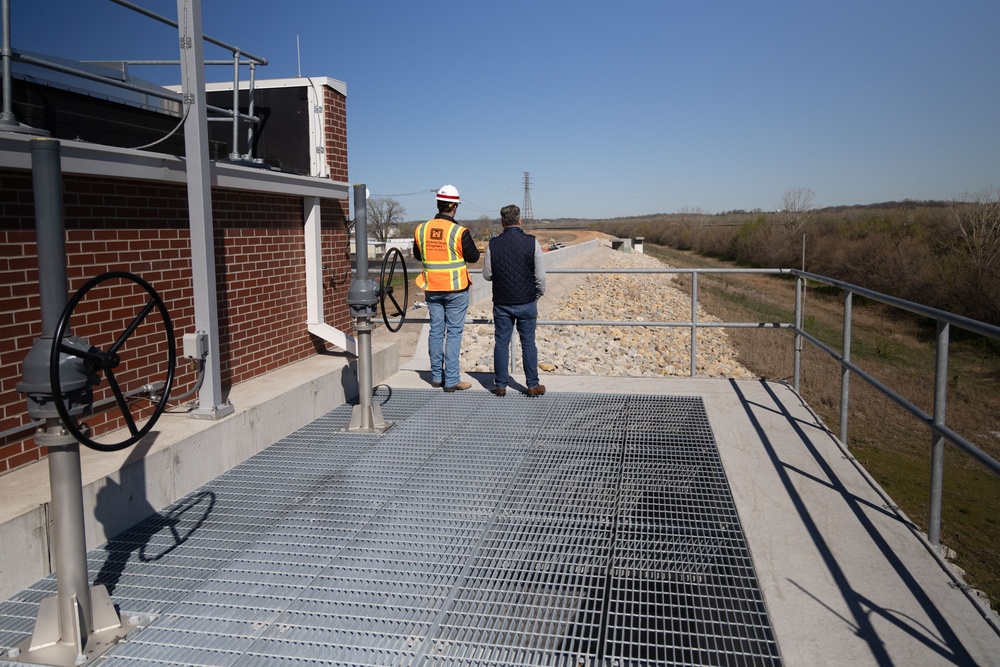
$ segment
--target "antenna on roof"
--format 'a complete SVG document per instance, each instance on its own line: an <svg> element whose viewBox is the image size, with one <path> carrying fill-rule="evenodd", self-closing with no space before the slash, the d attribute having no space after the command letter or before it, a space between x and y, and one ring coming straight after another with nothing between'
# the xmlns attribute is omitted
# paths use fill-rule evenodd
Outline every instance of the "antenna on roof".
<svg viewBox="0 0 1000 667"><path fill-rule="evenodd" d="M296 45L297 57L298 73L298 77L301 77L301 59L299 41L299 35L296 35Z"/></svg>

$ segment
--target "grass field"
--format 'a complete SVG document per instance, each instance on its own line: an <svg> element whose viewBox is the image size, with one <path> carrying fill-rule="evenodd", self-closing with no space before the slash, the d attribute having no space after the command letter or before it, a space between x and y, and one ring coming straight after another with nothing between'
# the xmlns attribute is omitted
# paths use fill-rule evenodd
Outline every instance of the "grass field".
<svg viewBox="0 0 1000 667"><path fill-rule="evenodd" d="M931 432L925 425L856 376L851 376L848 445L854 455L913 522L926 532L929 501ZM966 583L984 592L994 609L1000 609L1000 479L954 445L946 445L941 542L955 553L951 561L967 572ZM853 303L851 361L924 410L932 413L935 354L935 324L856 297ZM955 431L997 459L1000 452L1000 345L951 329L946 423ZM724 321L794 321L794 280L775 276L726 274L699 277L699 300L708 312ZM765 378L791 380L793 369L791 333L772 330L732 329L728 333L742 364L755 373ZM840 364L807 342L803 351L800 392L834 434L839 433ZM806 331L839 352L842 346L843 303L840 291L813 285L805 290L803 326ZM648 243L644 251L680 268L732 268L722 262Z"/></svg>

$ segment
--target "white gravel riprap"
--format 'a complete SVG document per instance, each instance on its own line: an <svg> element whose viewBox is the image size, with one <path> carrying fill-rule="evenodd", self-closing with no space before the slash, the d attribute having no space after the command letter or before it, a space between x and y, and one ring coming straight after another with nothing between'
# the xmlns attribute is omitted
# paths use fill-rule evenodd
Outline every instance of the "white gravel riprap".
<svg viewBox="0 0 1000 667"><path fill-rule="evenodd" d="M536 332L541 377L546 374L622 376L690 376L690 329L668 327L553 325L539 325ZM588 274L574 290L553 299L548 293L539 303L540 319L549 320L690 322L691 296L677 288L673 276L666 274ZM696 369L699 377L753 379L754 375L737 362L725 329L698 329ZM462 364L464 372L493 372L493 325L467 325L463 337ZM649 255L607 251L599 268L664 268L664 264ZM469 308L471 318L492 318L491 306L487 303ZM698 322L719 321L698 307ZM548 280L565 277L572 274L554 274ZM524 379L519 369L514 379Z"/></svg>

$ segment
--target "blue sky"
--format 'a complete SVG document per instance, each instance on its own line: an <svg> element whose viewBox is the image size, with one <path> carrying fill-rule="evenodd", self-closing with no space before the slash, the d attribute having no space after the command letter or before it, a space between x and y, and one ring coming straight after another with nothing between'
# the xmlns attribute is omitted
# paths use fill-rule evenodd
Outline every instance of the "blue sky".
<svg viewBox="0 0 1000 667"><path fill-rule="evenodd" d="M523 172L531 172L531 204L536 218L605 217L689 210L776 209L787 189L813 189L815 207L909 199L949 199L1000 185L1000 6L996 0L841 0L837 2L717 0L673 0L455 2L303 0L203 0L204 33L270 60L258 77L283 78L298 75L297 36L303 76L329 76L347 83L350 181L367 183L371 194L398 198L411 220L429 217L434 210L432 190L448 182L458 187L463 197L460 218L496 217L503 204L523 202ZM84 60L177 58L176 32L105 0L11 0L13 48ZM179 78L172 69L133 68L134 74L162 84ZM176 18L175 0L133 0L145 8ZM229 68L214 68L209 80L229 77ZM223 52L208 46L205 57L222 58Z"/></svg>

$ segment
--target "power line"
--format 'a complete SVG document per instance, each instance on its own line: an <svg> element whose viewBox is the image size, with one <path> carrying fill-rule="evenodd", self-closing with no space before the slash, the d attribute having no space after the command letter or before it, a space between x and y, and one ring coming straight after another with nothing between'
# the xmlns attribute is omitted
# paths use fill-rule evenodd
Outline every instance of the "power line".
<svg viewBox="0 0 1000 667"><path fill-rule="evenodd" d="M408 193L390 194L374 194L371 196L384 197L400 197L417 195L437 192L437 188L431 188Z"/></svg>

